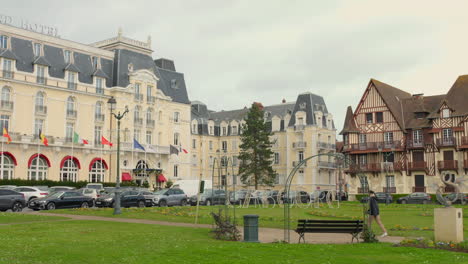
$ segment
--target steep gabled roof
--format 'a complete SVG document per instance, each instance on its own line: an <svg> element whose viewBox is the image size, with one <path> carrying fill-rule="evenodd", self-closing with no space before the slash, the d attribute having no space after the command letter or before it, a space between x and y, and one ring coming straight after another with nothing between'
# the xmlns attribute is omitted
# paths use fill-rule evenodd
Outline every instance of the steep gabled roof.
<svg viewBox="0 0 468 264"><path fill-rule="evenodd" d="M468 114L468 75L459 76L451 88L446 95L443 101L440 101L439 108L435 109L434 113L437 113L441 105L446 102L449 107L453 110L453 115L462 116Z"/></svg>
<svg viewBox="0 0 468 264"><path fill-rule="evenodd" d="M371 79L370 83L372 83L380 95L397 122L401 129L405 129L404 120L402 110L403 99L411 98L411 94L389 85L374 79Z"/></svg>
<svg viewBox="0 0 468 264"><path fill-rule="evenodd" d="M346 115L342 131L339 134L341 135L345 133L358 132L359 132L359 130L356 125L355 122L353 113L352 108L353 107L349 106L348 105Z"/></svg>

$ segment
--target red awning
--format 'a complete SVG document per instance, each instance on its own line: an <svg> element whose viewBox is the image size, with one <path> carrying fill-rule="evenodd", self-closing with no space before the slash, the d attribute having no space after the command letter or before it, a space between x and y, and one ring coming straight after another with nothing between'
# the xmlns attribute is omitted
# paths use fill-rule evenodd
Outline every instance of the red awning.
<svg viewBox="0 0 468 264"><path fill-rule="evenodd" d="M122 181L131 181L132 179L131 174L127 172L123 172L122 175Z"/></svg>
<svg viewBox="0 0 468 264"><path fill-rule="evenodd" d="M9 156L12 160L15 166L17 166L17 161L15 157L9 152L0 152L0 156L1 155Z"/></svg>
<svg viewBox="0 0 468 264"><path fill-rule="evenodd" d="M163 174L159 174L161 175L158 175L157 180L157 182L167 182L167 180Z"/></svg>
<svg viewBox="0 0 468 264"><path fill-rule="evenodd" d="M79 161L76 157L72 156L67 156L63 158L60 164L60 168L63 168L65 162L69 159L73 160L78 168L79 169L81 169L81 165Z"/></svg>
<svg viewBox="0 0 468 264"><path fill-rule="evenodd" d="M35 158L39 156L39 157L44 159L46 162L49 168L50 166L51 168L51 164L50 161L45 155L36 153L37 154L32 155L29 160L28 163L28 168L30 167L32 162Z"/></svg>

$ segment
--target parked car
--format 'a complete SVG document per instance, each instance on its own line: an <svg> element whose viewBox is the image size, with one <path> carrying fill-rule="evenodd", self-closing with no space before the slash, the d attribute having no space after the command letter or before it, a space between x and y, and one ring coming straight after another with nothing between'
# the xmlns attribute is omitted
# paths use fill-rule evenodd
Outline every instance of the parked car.
<svg viewBox="0 0 468 264"><path fill-rule="evenodd" d="M200 200L199 204L202 205L206 205L208 206L216 204L225 204L226 200L226 194L224 190L205 189L203 193L201 194L200 195ZM193 205L197 205L197 195L194 195L190 197L190 204Z"/></svg>
<svg viewBox="0 0 468 264"><path fill-rule="evenodd" d="M40 186L32 186L39 189L40 190L45 191L49 191L49 187L48 186L44 186L38 185Z"/></svg>
<svg viewBox="0 0 468 264"><path fill-rule="evenodd" d="M234 192L231 192L229 195L230 203L233 204L243 204L245 200L248 193L248 190L238 190Z"/></svg>
<svg viewBox="0 0 468 264"><path fill-rule="evenodd" d="M455 193L450 193L445 196L445 198L449 199L450 201L454 201L451 203L456 204L464 204L468 203L468 194L459 193L457 198L457 194Z"/></svg>
<svg viewBox="0 0 468 264"><path fill-rule="evenodd" d="M30 201L28 207L36 211L39 210L52 210L62 208L89 208L92 204L92 198L84 195L77 191L59 191L51 194L45 197L39 198L35 198Z"/></svg>
<svg viewBox="0 0 468 264"><path fill-rule="evenodd" d="M165 206L169 206L178 205L183 206L187 205L188 201L187 195L183 192L183 190L176 188L173 188L169 189L163 189L158 191L154 193L155 195L153 202L154 204L162 207Z"/></svg>
<svg viewBox="0 0 468 264"><path fill-rule="evenodd" d="M376 197L378 203L385 203L387 202L387 198L388 196L389 203L393 203L393 199L392 195L391 195L387 193L381 192L377 192L375 193ZM361 198L361 203L367 203L369 200L369 196L366 196Z"/></svg>
<svg viewBox="0 0 468 264"><path fill-rule="evenodd" d="M103 184L101 183L89 183L84 187L86 188L95 189L99 191L99 192L105 190Z"/></svg>
<svg viewBox="0 0 468 264"><path fill-rule="evenodd" d="M341 191L341 193L338 191L336 195L336 200L340 200L338 199L341 198L341 201L348 201L348 193L344 191Z"/></svg>
<svg viewBox="0 0 468 264"><path fill-rule="evenodd" d="M410 195L402 197L397 200L397 203L402 204L427 204L431 203L431 197L429 194L422 192L414 192L416 193L411 193Z"/></svg>
<svg viewBox="0 0 468 264"><path fill-rule="evenodd" d="M131 190L132 191L125 191L120 194L121 203L121 207L145 207L146 201L145 203L145 198L140 192ZM115 192L113 192L108 194L102 195L98 198L97 198L95 202L95 206L100 207L114 207L115 197Z"/></svg>
<svg viewBox="0 0 468 264"><path fill-rule="evenodd" d="M48 193L51 193L61 191L69 191L77 189L75 187L63 186L53 186L51 187L50 187L48 191L50 192Z"/></svg>
<svg viewBox="0 0 468 264"><path fill-rule="evenodd" d="M13 190L20 193L24 194L25 198L25 199L28 203L31 199L38 198L47 197L45 196L49 195L49 192L40 190L39 188L26 186L21 186L14 189Z"/></svg>
<svg viewBox="0 0 468 264"><path fill-rule="evenodd" d="M277 190L268 190L270 191L266 191L265 195L266 195L268 203L271 204L278 204L280 200L280 192Z"/></svg>
<svg viewBox="0 0 468 264"><path fill-rule="evenodd" d="M99 191L95 189L83 188L77 191L81 192L80 193L84 195L92 198L92 204L94 207L94 204L97 198L100 197L100 192L97 192Z"/></svg>
<svg viewBox="0 0 468 264"><path fill-rule="evenodd" d="M140 192L145 198L145 203L147 207L149 207L153 206L153 201L155 197L155 194L153 192L147 191L140 191Z"/></svg>
<svg viewBox="0 0 468 264"><path fill-rule="evenodd" d="M281 194L281 199L283 202L284 203L309 203L311 198L310 197L310 196L307 192L303 191L298 191L292 190L290 191L289 192L289 197L285 197L285 193L283 191Z"/></svg>
<svg viewBox="0 0 468 264"><path fill-rule="evenodd" d="M9 209L10 209L14 212L20 212L25 207L26 203L25 197L24 194L11 190L3 188L1 189L0 190L0 211L4 212L5 211Z"/></svg>

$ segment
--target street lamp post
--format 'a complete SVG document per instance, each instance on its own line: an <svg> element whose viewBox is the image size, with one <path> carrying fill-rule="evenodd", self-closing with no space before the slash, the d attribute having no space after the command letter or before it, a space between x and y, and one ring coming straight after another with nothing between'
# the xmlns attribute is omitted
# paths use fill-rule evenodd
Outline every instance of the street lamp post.
<svg viewBox="0 0 468 264"><path fill-rule="evenodd" d="M122 114L120 111L117 114L113 112L116 106L116 101L114 97L111 97L108 101L111 111L111 115L112 115L116 118L117 122L117 159L116 180L116 186L114 204L114 213L112 214L116 215L121 214L120 192L120 137L120 123L122 118L129 112L127 107L126 105L125 110Z"/></svg>

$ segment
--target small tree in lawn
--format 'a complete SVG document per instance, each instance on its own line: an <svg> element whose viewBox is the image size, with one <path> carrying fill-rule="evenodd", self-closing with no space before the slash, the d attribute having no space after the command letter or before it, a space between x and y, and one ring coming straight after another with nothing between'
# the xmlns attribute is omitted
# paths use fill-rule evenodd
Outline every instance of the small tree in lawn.
<svg viewBox="0 0 468 264"><path fill-rule="evenodd" d="M276 175L276 174L271 165L273 152L271 150L271 146L272 144L269 139L270 133L264 120L263 107L260 103L253 103L247 115L246 122L242 128L240 151L239 160L240 158L240 165L239 172L242 182L249 184L249 185L253 183L257 190L259 184L273 185Z"/></svg>

